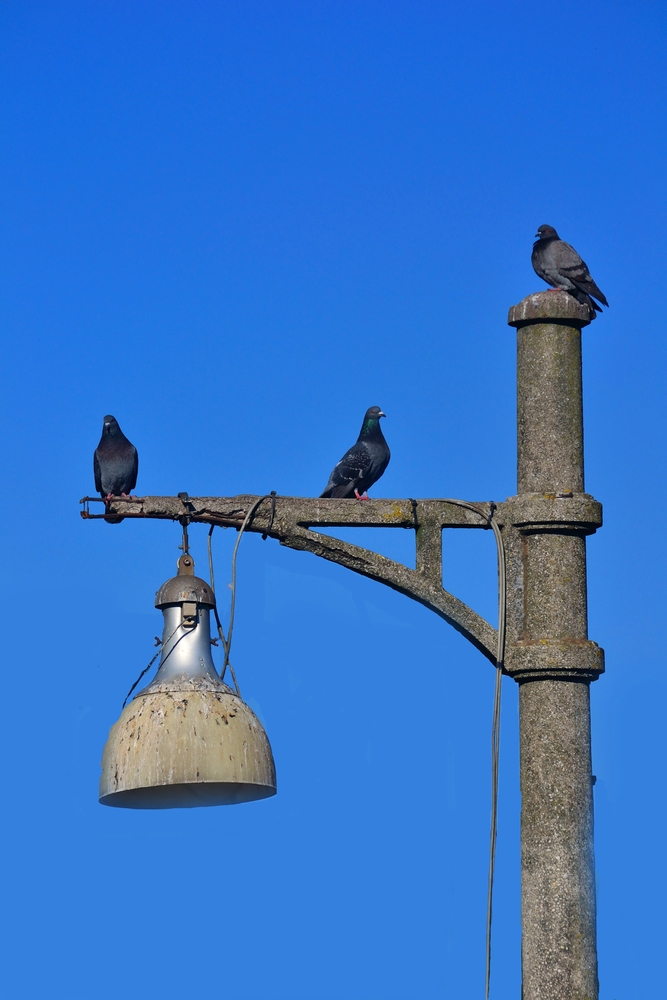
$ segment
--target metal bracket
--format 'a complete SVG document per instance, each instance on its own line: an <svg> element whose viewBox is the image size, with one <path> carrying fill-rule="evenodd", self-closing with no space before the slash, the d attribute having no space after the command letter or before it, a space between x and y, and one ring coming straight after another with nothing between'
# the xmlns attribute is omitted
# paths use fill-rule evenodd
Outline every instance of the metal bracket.
<svg viewBox="0 0 667 1000"><path fill-rule="evenodd" d="M474 503L480 514L446 500L367 500L300 498L275 496L275 510L261 507L245 529L276 538L283 546L312 553L386 585L431 609L463 635L495 665L498 632L474 610L442 587L442 529L447 528L489 528L489 518L492 512L501 525L503 504L484 502ZM416 568L412 569L379 554L316 530L336 527L369 527L402 528L414 531L416 540ZM242 495L230 498L212 497L188 498L188 517L191 522L239 528L258 497ZM107 513L133 517L179 520L183 515L183 500L178 497L132 497L110 499ZM84 509L82 516L91 517Z"/></svg>
<svg viewBox="0 0 667 1000"><path fill-rule="evenodd" d="M513 497L504 503L474 502L479 513L446 499L373 499L362 502L346 499L276 497L259 508L244 530L278 539L281 545L317 555L384 584L429 608L455 628L495 665L497 649L497 629L442 586L442 530L448 528L489 529L491 513L502 530L508 555L508 636L506 670L518 680L542 676L598 676L603 668L601 653L591 642L584 651L572 645L562 649L541 640L522 646L521 607L524 578L520 555L520 537L532 533L573 533L588 535L602 524L601 505L588 494L530 494ZM324 529L339 527L407 528L415 533L416 563L415 570L362 547L331 536ZM187 497L188 521L239 529L258 498L249 494L232 497ZM130 517L182 520L184 500L182 496L111 498L105 513ZM92 518L86 505L91 498L84 498L83 518Z"/></svg>

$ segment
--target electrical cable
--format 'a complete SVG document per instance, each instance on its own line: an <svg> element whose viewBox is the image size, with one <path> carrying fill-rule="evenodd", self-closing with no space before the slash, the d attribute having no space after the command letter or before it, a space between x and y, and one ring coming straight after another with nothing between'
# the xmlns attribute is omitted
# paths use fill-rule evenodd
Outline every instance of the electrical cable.
<svg viewBox="0 0 667 1000"><path fill-rule="evenodd" d="M276 491L258 499L248 512L240 528L232 556L231 604L228 637L225 636L216 606L213 609L219 635L224 651L224 660L220 678L223 679L228 665L237 695L241 695L234 669L229 659L235 610L236 578L236 566L239 544L244 531L264 499L270 499L272 503L267 532L271 531L274 522ZM159 648L149 663L140 674L128 692L122 706L124 708L136 687L181 626L180 623L166 640L158 640ZM215 595L215 582L211 538L215 525L212 525L208 533L208 551L209 571L212 591ZM184 517L180 519L183 529L183 539L180 547L185 555L189 553L189 545L187 528L190 521L190 517ZM179 498L187 502L187 494L179 494ZM266 532L262 537L267 538ZM173 651L174 646L168 655Z"/></svg>
<svg viewBox="0 0 667 1000"><path fill-rule="evenodd" d="M474 511L487 520L494 533L497 547L498 575L498 622L495 683L492 719L491 746L492 764L491 813L486 928L486 953L485 998L488 1000L490 988L492 911L497 832L498 795L502 680L506 633L506 561L505 550L501 531L494 518L494 503L489 516L476 505L463 501L451 499L445 501Z"/></svg>
<svg viewBox="0 0 667 1000"><path fill-rule="evenodd" d="M242 524L233 550L232 561L231 599L228 630L226 638L215 606L214 611L219 635L222 642L224 653L224 659L221 671L221 679L224 679L227 667L229 667L237 694L241 697L240 691L233 666L230 661L230 655L234 621L236 598L237 558L240 542L244 532L263 501L268 499L272 500L272 506L269 525L266 531L271 530L275 509L275 502L276 492L272 492L259 498L248 511ZM211 538L215 525L212 525L209 531L208 538L209 569L212 589L215 594Z"/></svg>
<svg viewBox="0 0 667 1000"><path fill-rule="evenodd" d="M211 584L211 588L215 595L215 581L212 550L212 534L216 525L211 525L208 534L207 543L209 567L209 573ZM228 642L225 636L221 621L218 613L217 602L213 609L219 637L222 644L223 652L227 655L228 646ZM235 680L237 695L241 695ZM221 674L221 679L224 679L224 668ZM231 676L235 679L233 671Z"/></svg>
<svg viewBox="0 0 667 1000"><path fill-rule="evenodd" d="M497 837L497 824L502 680L506 633L506 560L503 540L500 528L494 518L494 503L489 514L477 505L468 502L450 498L443 501L471 510L487 521L489 527L493 530L497 548L498 576L498 619L496 665L491 738L492 760L492 781L490 838L486 928L486 961L485 996L488 1000L490 987L492 909ZM216 606L214 610L218 632L223 646L224 659L220 677L224 678L228 665L237 695L241 696L234 669L230 659L236 599L237 559L240 542L244 532L264 500L270 499L272 503L267 532L271 530L274 518L276 492L258 498L248 511L240 528L232 556L231 599L228 632L226 638ZM216 525L212 525L208 533L208 556L211 587L215 594L215 582L212 549L212 534ZM127 694L124 705L141 679L159 655L158 651ZM418 531L417 501L411 500L414 524ZM184 540L188 529L184 524Z"/></svg>
<svg viewBox="0 0 667 1000"><path fill-rule="evenodd" d="M146 674L162 651L164 647L173 637L180 626L180 622L166 641L158 640L156 644L160 647L144 670L140 674L128 692L122 706L124 708L130 696L137 686L145 674Z"/></svg>

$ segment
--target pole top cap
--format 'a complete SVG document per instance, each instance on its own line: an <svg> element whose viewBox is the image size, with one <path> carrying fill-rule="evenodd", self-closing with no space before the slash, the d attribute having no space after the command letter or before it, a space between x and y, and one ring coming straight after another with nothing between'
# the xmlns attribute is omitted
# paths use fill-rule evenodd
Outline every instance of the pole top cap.
<svg viewBox="0 0 667 1000"><path fill-rule="evenodd" d="M592 319L588 305L580 303L566 291L559 289L554 289L526 296L518 305L509 308L508 325L516 327L532 324L545 324L552 323L579 328L589 324Z"/></svg>

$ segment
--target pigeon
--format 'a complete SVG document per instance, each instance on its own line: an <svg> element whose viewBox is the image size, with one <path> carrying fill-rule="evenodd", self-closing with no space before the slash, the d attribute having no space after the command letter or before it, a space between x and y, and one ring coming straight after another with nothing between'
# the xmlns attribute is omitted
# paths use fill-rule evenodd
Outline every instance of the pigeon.
<svg viewBox="0 0 667 1000"><path fill-rule="evenodd" d="M136 485L138 469L138 456L137 449L123 434L116 419L111 415L105 415L103 423L102 437L94 454L94 468L95 486L103 499L107 500L114 496L128 496ZM120 523L124 517L105 517L108 523Z"/></svg>
<svg viewBox="0 0 667 1000"><path fill-rule="evenodd" d="M324 498L341 498L355 496L358 500L368 499L367 491L383 474L390 460L390 451L380 427L380 418L386 416L378 406L372 406L366 412L358 439L355 445L349 449L333 470L325 489L320 496Z"/></svg>
<svg viewBox="0 0 667 1000"><path fill-rule="evenodd" d="M557 289L563 289L572 295L581 303L589 306L591 319L595 318L595 312L602 312L595 299L608 307L608 301L591 277L587 265L572 246L561 240L553 226L541 225L536 234L538 238L534 244L531 259L534 270L546 283Z"/></svg>

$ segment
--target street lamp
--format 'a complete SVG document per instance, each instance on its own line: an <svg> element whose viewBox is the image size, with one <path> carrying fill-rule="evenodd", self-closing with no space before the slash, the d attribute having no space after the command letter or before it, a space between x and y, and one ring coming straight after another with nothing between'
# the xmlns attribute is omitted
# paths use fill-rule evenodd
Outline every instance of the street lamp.
<svg viewBox="0 0 667 1000"><path fill-rule="evenodd" d="M103 754L99 795L102 805L154 809L234 804L271 796L276 792L275 769L270 744L261 724L247 704L218 676L211 654L210 613L215 607L215 596L207 583L194 575L194 559L186 552L178 560L178 575L165 582L156 593L155 607L163 611L164 623L160 665L154 680L131 700L110 732Z"/></svg>
<svg viewBox="0 0 667 1000"><path fill-rule="evenodd" d="M270 512L257 510L258 497L210 498L154 497L111 499L107 513L131 517L182 519L261 532L291 548L308 551L385 584L430 608L471 641L494 665L498 665L498 631L442 586L442 529L494 527L501 535L506 567L506 640L502 671L519 682L522 880L522 1000L598 1000L589 686L604 669L603 652L587 635L586 537L602 525L601 505L584 490L581 331L590 321L589 310L561 289L531 295L510 310L509 324L517 329L518 449L518 494L498 504L442 500L371 500L360 503L348 500L276 497ZM416 531L416 566L414 570L365 549L321 533L316 529L343 526L402 528Z"/></svg>

